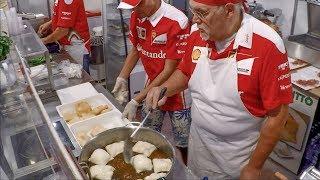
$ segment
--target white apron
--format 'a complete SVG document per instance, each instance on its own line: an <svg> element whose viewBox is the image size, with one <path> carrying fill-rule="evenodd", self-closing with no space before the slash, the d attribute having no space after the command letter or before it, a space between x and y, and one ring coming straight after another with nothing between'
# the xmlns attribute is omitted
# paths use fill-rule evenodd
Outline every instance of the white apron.
<svg viewBox="0 0 320 180"><path fill-rule="evenodd" d="M191 109L192 121L189 142L188 166L199 178L208 177L211 179L232 179L239 178L242 167L248 163L249 157L256 145L258 138L260 128L264 119L255 117L248 112L241 99L238 90L238 77L236 55L232 57L218 60L210 60L208 57L209 49L206 47L194 47L194 49L199 49L201 54L196 67L189 82L189 88L191 92L192 100L192 107Z"/></svg>

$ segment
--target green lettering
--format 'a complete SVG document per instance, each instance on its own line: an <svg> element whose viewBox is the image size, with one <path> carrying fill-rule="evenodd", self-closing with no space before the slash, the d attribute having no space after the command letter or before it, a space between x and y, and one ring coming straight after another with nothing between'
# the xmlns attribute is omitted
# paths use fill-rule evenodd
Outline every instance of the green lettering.
<svg viewBox="0 0 320 180"><path fill-rule="evenodd" d="M296 96L295 100L298 101L299 99L300 93L296 92L295 91Z"/></svg>
<svg viewBox="0 0 320 180"><path fill-rule="evenodd" d="M301 97L301 102L304 102L304 100L306 96L302 94L301 93L302 99Z"/></svg>
<svg viewBox="0 0 320 180"><path fill-rule="evenodd" d="M313 102L312 98L308 97L306 98L305 99L305 103L309 106L310 106L314 103Z"/></svg>

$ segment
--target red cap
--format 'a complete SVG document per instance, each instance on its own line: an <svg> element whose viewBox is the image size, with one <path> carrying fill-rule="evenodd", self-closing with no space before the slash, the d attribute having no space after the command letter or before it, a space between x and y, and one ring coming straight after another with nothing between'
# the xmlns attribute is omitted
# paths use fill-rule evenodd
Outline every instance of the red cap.
<svg viewBox="0 0 320 180"><path fill-rule="evenodd" d="M217 6L223 5L229 3L238 3L242 2L241 3L245 2L245 0L194 0L194 1L199 3L208 5Z"/></svg>
<svg viewBox="0 0 320 180"><path fill-rule="evenodd" d="M246 4L247 1L245 0L193 0L196 2L207 5L216 6L224 5L228 3L232 3L234 4L238 3L242 3L245 9L246 12L248 10L248 6Z"/></svg>
<svg viewBox="0 0 320 180"><path fill-rule="evenodd" d="M142 0L122 0L119 4L117 8L120 9L131 9L137 6L141 1Z"/></svg>

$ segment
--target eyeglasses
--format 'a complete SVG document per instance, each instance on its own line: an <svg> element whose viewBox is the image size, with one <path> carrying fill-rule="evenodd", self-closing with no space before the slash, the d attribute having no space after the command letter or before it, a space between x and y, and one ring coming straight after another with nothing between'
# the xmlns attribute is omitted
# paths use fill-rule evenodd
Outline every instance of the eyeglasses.
<svg viewBox="0 0 320 180"><path fill-rule="evenodd" d="M205 19L210 13L210 11L205 11L201 12L193 10L190 6L189 8L190 12L195 16L196 16L201 19Z"/></svg>
<svg viewBox="0 0 320 180"><path fill-rule="evenodd" d="M206 11L202 11L194 10L190 7L189 8L190 12L195 16L196 16L202 20L205 20L211 13L215 14L221 9L219 8L218 8L214 10L211 9Z"/></svg>

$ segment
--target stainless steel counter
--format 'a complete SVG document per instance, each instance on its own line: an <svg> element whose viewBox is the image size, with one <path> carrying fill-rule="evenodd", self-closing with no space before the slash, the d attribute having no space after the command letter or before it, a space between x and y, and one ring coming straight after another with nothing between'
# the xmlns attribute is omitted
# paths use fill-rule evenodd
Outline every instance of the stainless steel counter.
<svg viewBox="0 0 320 180"><path fill-rule="evenodd" d="M76 143L76 141L72 135L71 131L67 127L65 121L59 116L56 110L56 106L61 104L59 99L54 92L50 97L44 95L42 99L47 112L53 124L56 126L59 124L65 129L66 135L64 138L62 135L61 139L69 148L73 153L75 157L79 156L81 151L81 147ZM100 93L104 94L119 111L122 112L124 107L118 103L111 93L107 90L101 85L95 83L91 77L83 70L83 77L80 79L69 79L69 83L62 88L68 87L87 82L91 82L95 89ZM196 178L193 175L183 163L178 160L174 167L174 171L172 179L192 179ZM62 60L67 59L71 60L71 62L75 62L67 53L66 51L61 54L57 54L53 55L53 59L57 62Z"/></svg>

